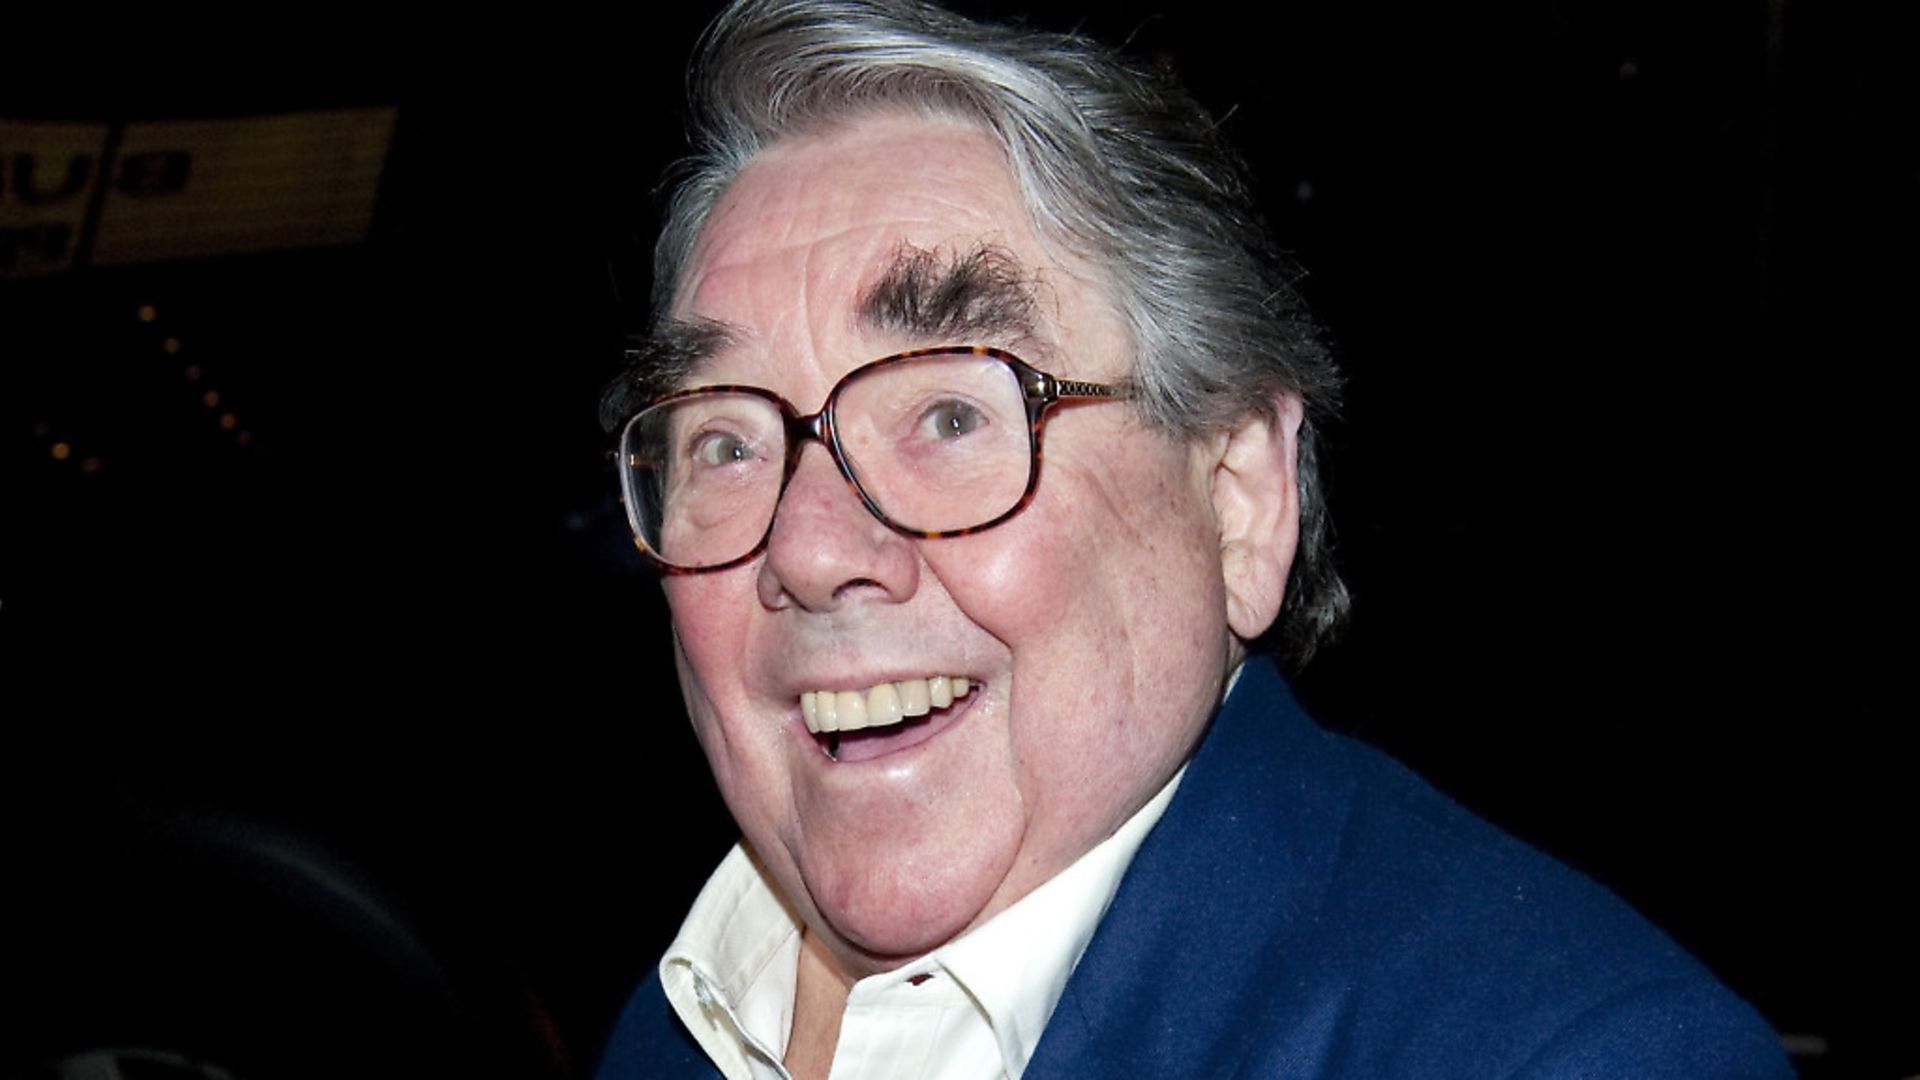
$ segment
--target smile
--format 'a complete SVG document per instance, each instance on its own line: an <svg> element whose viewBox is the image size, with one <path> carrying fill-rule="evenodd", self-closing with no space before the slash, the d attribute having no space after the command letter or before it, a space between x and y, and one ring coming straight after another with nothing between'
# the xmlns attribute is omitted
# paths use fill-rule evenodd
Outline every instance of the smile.
<svg viewBox="0 0 1920 1080"><path fill-rule="evenodd" d="M895 724L903 719L927 715L933 708L945 708L969 693L972 683L965 677L936 676L931 678L880 683L865 691L812 691L801 694L802 715L808 730L815 734L850 731Z"/></svg>
<svg viewBox="0 0 1920 1080"><path fill-rule="evenodd" d="M801 694L802 719L830 757L837 761L862 760L921 741L932 734L925 719L947 710L958 699L967 697L974 685L967 677L937 676L929 678L880 683L864 691L811 691ZM842 733L851 733L848 744L843 745Z"/></svg>

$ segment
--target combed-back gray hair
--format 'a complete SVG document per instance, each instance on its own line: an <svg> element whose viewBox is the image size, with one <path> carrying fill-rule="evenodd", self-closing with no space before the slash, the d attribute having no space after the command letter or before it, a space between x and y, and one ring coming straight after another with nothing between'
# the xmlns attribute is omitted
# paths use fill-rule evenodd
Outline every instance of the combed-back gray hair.
<svg viewBox="0 0 1920 1080"><path fill-rule="evenodd" d="M1240 159L1222 141L1211 118L1182 88L1084 37L978 23L914 0L738 0L708 29L693 70L694 155L684 166L655 252L655 317L669 312L705 220L731 181L759 151L787 135L818 130L871 111L909 109L957 117L978 124L1000 141L1041 236L1103 270L1135 345L1139 406L1151 421L1182 437L1197 438L1271 407L1281 391L1299 397L1307 414L1299 439L1300 541L1274 643L1296 664L1303 663L1344 618L1349 598L1329 559L1329 531L1318 471L1315 423L1332 416L1339 375L1257 215Z"/></svg>

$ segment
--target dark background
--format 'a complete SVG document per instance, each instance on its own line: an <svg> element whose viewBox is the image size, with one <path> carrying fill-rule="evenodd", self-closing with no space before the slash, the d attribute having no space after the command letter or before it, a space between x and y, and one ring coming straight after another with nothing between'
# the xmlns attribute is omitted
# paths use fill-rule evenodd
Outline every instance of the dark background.
<svg viewBox="0 0 1920 1080"><path fill-rule="evenodd" d="M164 1046L262 1076L474 1055L505 1073L584 1071L626 991L658 953L731 834L678 705L658 591L628 544L594 411L625 328L642 320L656 180L679 151L684 62L705 11L581 23L346 30L263 28L242 53L150 39L81 63L0 74L0 117L123 120L398 104L400 123L370 240L346 247L0 282L0 941L0 1072L91 1045ZM1180 72L1250 157L1275 229L1309 271L1300 286L1330 327L1351 382L1328 465L1341 560L1357 596L1353 629L1299 680L1321 721L1388 748L1470 807L1608 884L1662 925L1790 1035L1808 1077L1920 1073L1920 968L1906 872L1915 846L1911 708L1894 715L1894 664L1910 651L1901 445L1920 175L1910 25L1865 5L1548 1L1482 6L1288 0L1249 16L1147 5L973 4L967 8L1087 31ZM254 437L243 447L197 401L215 385ZM86 452L54 461L55 437Z"/></svg>

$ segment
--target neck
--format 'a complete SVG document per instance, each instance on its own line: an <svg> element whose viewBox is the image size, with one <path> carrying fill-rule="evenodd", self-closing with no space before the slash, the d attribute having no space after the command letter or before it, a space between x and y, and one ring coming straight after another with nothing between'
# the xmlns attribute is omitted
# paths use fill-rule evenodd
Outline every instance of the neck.
<svg viewBox="0 0 1920 1080"><path fill-rule="evenodd" d="M853 980L847 976L818 935L808 929L803 935L796 980L793 1020L784 1057L784 1065L795 1080L825 1080L830 1071L847 999Z"/></svg>

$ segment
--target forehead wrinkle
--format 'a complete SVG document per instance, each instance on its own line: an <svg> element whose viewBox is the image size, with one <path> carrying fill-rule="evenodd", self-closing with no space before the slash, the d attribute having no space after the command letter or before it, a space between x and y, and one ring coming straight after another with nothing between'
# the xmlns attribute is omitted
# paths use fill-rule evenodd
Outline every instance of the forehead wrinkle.
<svg viewBox="0 0 1920 1080"><path fill-rule="evenodd" d="M837 268L830 263L826 269L827 276L824 280L815 276L817 262L839 252L838 242L809 245L803 259L801 282L801 302L807 315L805 322L809 347L816 367L826 358L832 355L831 343L828 339L828 328L831 323L831 298L835 295L840 276L849 272L845 267ZM854 229L841 229L833 235L834 242L847 237ZM822 303L826 310L815 312L815 302ZM823 373L823 380L831 385L832 375ZM824 297L816 295L816 290L824 291Z"/></svg>
<svg viewBox="0 0 1920 1080"><path fill-rule="evenodd" d="M683 307L697 299L708 278L741 269L750 269L756 264L780 253L824 245L833 246L860 235L884 230L937 224L937 218L905 218L892 222L862 221L815 233L809 233L773 244L763 232L743 230L733 225L730 216L721 218L704 233L692 264L694 270L680 290L682 301L676 307ZM734 250L744 244L762 245L743 255ZM723 238L719 243L709 239L717 233Z"/></svg>
<svg viewBox="0 0 1920 1080"><path fill-rule="evenodd" d="M758 261L771 251L817 244L834 245L857 233L891 230L902 236L923 230L948 231L956 220L972 220L982 233L990 233L1003 224L979 206L973 181L961 185L956 172L956 188L910 191L912 205L892 208L884 219L874 217L869 206L876 193L864 187L835 191L824 204L796 196L792 182L768 182L766 175L813 140L804 137L779 143L761 152L740 171L701 229L688 263L694 269L677 293L676 307L683 307L700 293L704 277ZM744 230L735 220L743 215L756 227ZM766 226L770 221L779 228L779 236L771 236ZM843 218L841 223L823 228L833 217ZM738 254L740 245L747 245L751 254Z"/></svg>
<svg viewBox="0 0 1920 1080"><path fill-rule="evenodd" d="M884 250L900 232L935 223L914 217L903 220L868 221L845 225L802 239L789 239L763 250L751 246L765 243L765 237L732 224L730 217L715 227L722 238L702 254L675 307L682 322L713 322L732 327L732 340L705 359L721 360L734 345L751 345L755 342L783 342L778 366L790 370L810 353L812 367L823 372L836 359L846 359L846 349L836 344L841 331L851 330L857 338L862 327L857 316L848 323L847 312L858 312L859 283L874 262L874 252ZM734 282L764 274L769 263L783 266L789 289L782 301L769 307L786 326L752 321L754 329L697 314L701 310L727 309L735 292ZM849 296L857 297L848 309Z"/></svg>

